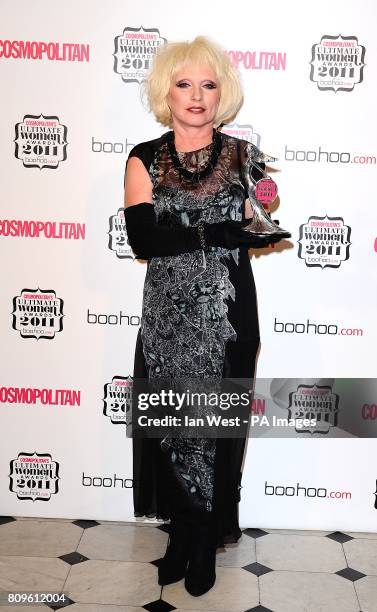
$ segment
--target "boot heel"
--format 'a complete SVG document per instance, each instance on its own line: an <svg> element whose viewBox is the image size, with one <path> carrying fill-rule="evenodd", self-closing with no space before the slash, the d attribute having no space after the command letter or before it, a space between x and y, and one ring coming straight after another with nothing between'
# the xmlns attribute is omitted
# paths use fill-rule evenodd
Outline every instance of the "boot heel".
<svg viewBox="0 0 377 612"><path fill-rule="evenodd" d="M171 532L169 536L166 552L164 558L160 560L158 567L158 584L164 586L178 581L184 578L189 556L189 546L190 536L188 526L182 523L173 523L171 526Z"/></svg>
<svg viewBox="0 0 377 612"><path fill-rule="evenodd" d="M201 526L193 530L193 537L191 545L188 564L188 568L185 577L185 589L193 596L200 596L206 593L214 586L216 579L216 538L213 528L208 526Z"/></svg>

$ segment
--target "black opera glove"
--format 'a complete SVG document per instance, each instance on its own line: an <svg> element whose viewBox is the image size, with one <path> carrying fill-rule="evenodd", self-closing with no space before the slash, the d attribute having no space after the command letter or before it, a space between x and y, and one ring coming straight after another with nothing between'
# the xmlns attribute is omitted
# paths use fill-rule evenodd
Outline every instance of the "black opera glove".
<svg viewBox="0 0 377 612"><path fill-rule="evenodd" d="M263 248L267 246L272 242L277 242L279 239L268 237L262 237L246 231L242 228L250 223L250 219L246 219L245 221L229 221L213 224L205 224L204 233L205 239L207 243L213 246L222 246L231 250L239 247L256 248Z"/></svg>
<svg viewBox="0 0 377 612"><path fill-rule="evenodd" d="M143 202L125 208L125 221L128 240L132 249L139 259L147 259L154 257L176 255L203 249L207 250L212 246L220 246L231 250L240 247L245 247L249 248L262 246L260 239L256 240L253 235L241 229L245 223L230 220L212 224L200 222L198 226L182 227L171 227L157 223L153 204Z"/></svg>
<svg viewBox="0 0 377 612"><path fill-rule="evenodd" d="M192 252L201 248L197 227L177 227L173 228L157 223L153 204L143 202L135 205L126 207L124 212L127 235L129 243L137 258L144 259L148 259L154 256L166 256L185 253L186 252Z"/></svg>

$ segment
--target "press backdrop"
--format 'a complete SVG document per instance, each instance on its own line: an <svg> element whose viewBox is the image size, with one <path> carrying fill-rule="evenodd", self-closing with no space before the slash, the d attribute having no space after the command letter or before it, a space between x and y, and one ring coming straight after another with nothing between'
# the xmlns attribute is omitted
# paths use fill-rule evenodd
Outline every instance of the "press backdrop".
<svg viewBox="0 0 377 612"><path fill-rule="evenodd" d="M321 417L317 428L296 433L285 429L280 439L269 437L250 439L244 472L240 517L242 526L376 531L376 392L360 390L349 406L345 402L346 378L375 377L376 249L376 12L374 0L318 2L216 2L132 1L68 0L63 4L37 0L33 3L1 1L0 63L2 102L0 119L1 191L0 249L2 262L0 320L3 359L0 387L0 511L2 515L132 520L132 445L125 432L125 409L140 318L146 264L134 260L126 238L123 213L123 182L126 157L134 144L157 137L167 129L157 124L140 97L140 83L156 50L161 43L208 35L226 49L241 74L246 101L235 123L227 127L228 133L248 139L280 160L269 169L279 188L279 200L273 205L274 215L293 237L274 248L250 254L257 287L262 344L257 374L270 380L271 400L253 406L255 414L271 411L282 417L292 415L301 406L297 394L307 394L309 412ZM353 427L347 427L347 414L353 417Z"/></svg>

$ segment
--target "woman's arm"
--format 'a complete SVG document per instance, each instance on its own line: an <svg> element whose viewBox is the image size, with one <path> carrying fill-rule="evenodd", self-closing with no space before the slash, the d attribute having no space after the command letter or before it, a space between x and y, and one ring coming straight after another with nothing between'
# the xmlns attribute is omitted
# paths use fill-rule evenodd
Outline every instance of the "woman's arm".
<svg viewBox="0 0 377 612"><path fill-rule="evenodd" d="M152 183L149 175L142 161L137 156L133 156L128 159L126 168L124 197L126 229L129 242L133 250L140 259L148 259L153 256L167 256L202 249L197 227L183 228L171 228L157 224L152 199Z"/></svg>
<svg viewBox="0 0 377 612"><path fill-rule="evenodd" d="M201 223L197 226L183 227L170 227L157 223L153 204L151 179L142 161L137 156L132 156L128 159L125 177L125 190L124 194L126 230L129 244L138 257L142 259L148 259L154 256L164 256L177 255L202 249L206 250L214 246L220 246L231 250L240 247L260 246L259 240L256 242L252 235L242 229L242 222L228 221L213 224Z"/></svg>
<svg viewBox="0 0 377 612"><path fill-rule="evenodd" d="M124 204L126 208L142 202L148 203L152 204L152 183L148 173L142 161L138 157L133 156L128 159L125 177Z"/></svg>

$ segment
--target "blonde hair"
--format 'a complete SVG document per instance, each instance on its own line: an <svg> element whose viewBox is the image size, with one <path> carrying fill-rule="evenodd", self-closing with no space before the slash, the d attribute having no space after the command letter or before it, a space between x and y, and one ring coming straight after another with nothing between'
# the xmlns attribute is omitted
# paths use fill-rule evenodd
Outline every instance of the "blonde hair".
<svg viewBox="0 0 377 612"><path fill-rule="evenodd" d="M220 89L220 100L217 113L214 122L215 126L231 122L235 118L243 103L243 94L239 77L230 60L222 48L205 37L199 35L191 42L166 43L160 47L153 61L152 68L143 84L150 109L154 114L158 122L165 126L172 127L172 117L167 101L168 92L175 74L187 63L204 64L210 67L215 73L219 81Z"/></svg>

